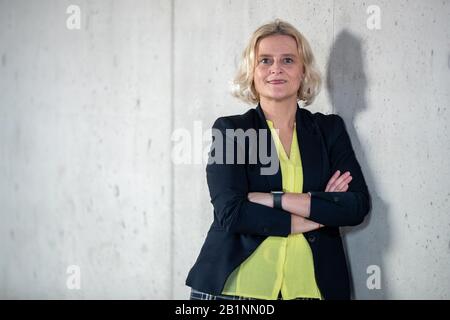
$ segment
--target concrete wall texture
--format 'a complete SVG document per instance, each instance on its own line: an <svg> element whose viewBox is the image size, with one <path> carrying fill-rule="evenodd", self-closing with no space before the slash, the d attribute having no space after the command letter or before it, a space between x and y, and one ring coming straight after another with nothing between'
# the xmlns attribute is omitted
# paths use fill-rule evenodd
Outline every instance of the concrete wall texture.
<svg viewBox="0 0 450 320"><path fill-rule="evenodd" d="M162 0L108 1L15 1L1 0L0 9L0 298L123 299L188 299L189 290L184 281L199 252L212 218L202 153L208 142L201 139L218 116L241 113L252 108L229 95L229 82L233 77L243 49L252 32L259 26L277 17L291 22L309 39L324 78L324 88L310 109L314 112L337 113L343 117L373 198L372 213L361 226L342 229L353 279L354 299L450 299L450 293L450 159L450 1L389 1L305 0L253 1ZM176 141L174 131L192 135L192 148L184 153L189 163L177 163L172 156ZM79 16L81 27L73 29L71 24ZM371 286L379 278L380 286Z"/></svg>

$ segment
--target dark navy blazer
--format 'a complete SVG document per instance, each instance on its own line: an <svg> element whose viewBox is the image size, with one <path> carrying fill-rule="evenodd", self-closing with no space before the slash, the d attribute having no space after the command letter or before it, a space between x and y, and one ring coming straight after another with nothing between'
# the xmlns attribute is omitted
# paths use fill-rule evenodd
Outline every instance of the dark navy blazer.
<svg viewBox="0 0 450 320"><path fill-rule="evenodd" d="M304 234L312 250L316 281L324 299L350 299L349 276L342 242L339 230L340 226L354 226L361 223L370 210L371 202L367 186L353 149L343 120L339 115L331 114L313 113L297 105L296 118L297 134L303 170L303 192L311 192L311 207L309 219L326 226ZM227 164L224 159L222 163L208 163L206 167L207 179L211 200L214 210L214 219L198 257L190 271L186 280L186 285L198 290L215 295L221 294L228 276L269 236L289 236L291 229L291 217L287 212L247 201L248 192L268 192L282 189L281 167L272 175L262 175L260 169L267 164L250 162L250 143L245 143L246 158L244 163ZM245 114L221 117L216 120L213 127L226 135L226 129L267 129L267 147L270 153L276 150L261 106L248 110ZM337 169L343 173L349 170L353 178L349 185L347 192L324 192L327 183ZM234 142L235 154L238 142L236 138ZM212 147L209 156L216 156ZM226 154L225 138L223 145Z"/></svg>

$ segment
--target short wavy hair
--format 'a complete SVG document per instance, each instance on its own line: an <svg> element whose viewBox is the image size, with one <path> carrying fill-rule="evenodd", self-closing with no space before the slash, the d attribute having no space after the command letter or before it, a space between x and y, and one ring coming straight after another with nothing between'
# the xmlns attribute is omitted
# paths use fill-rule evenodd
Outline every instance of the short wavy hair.
<svg viewBox="0 0 450 320"><path fill-rule="evenodd" d="M314 55L308 42L304 36L291 24L276 18L273 22L265 24L260 27L253 33L247 46L243 52L242 57L238 71L232 83L233 84L232 95L242 100L247 103L252 104L259 102L259 95L255 88L254 81L255 59L255 51L260 40L271 35L287 35L293 37L296 41L299 54L302 58L304 66L304 77L297 93L297 100L303 101L305 105L311 104L321 88L322 81L320 72L316 65Z"/></svg>

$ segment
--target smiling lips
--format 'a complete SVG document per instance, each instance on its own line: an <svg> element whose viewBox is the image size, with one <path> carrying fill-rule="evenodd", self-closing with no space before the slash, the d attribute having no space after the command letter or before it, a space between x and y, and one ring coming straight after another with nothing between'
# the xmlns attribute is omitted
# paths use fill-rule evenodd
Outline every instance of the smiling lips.
<svg viewBox="0 0 450 320"><path fill-rule="evenodd" d="M275 79L267 82L270 84L283 84L287 82L286 80L279 79Z"/></svg>

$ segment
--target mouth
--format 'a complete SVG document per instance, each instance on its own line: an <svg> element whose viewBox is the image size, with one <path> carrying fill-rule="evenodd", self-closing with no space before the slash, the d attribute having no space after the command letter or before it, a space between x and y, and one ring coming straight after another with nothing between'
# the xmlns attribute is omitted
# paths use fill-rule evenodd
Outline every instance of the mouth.
<svg viewBox="0 0 450 320"><path fill-rule="evenodd" d="M268 81L269 84L277 85L286 83L288 81L284 80L279 79L275 80Z"/></svg>

